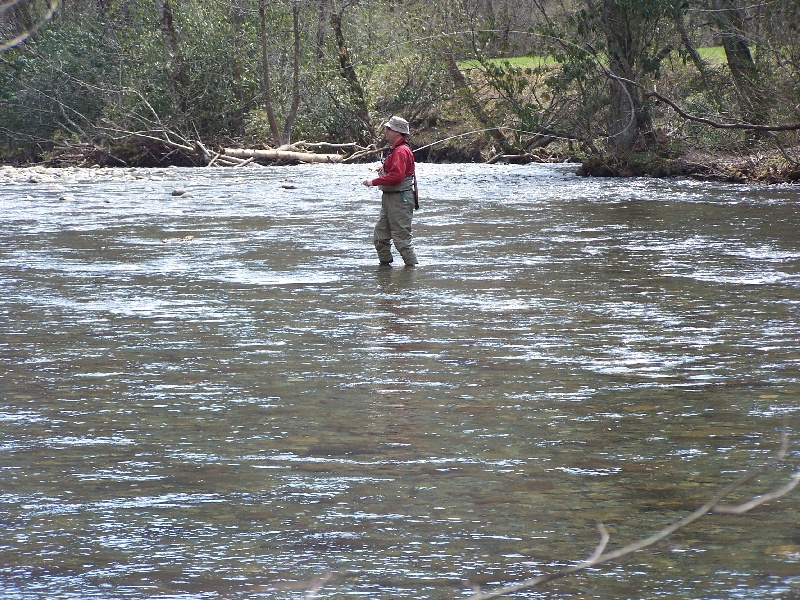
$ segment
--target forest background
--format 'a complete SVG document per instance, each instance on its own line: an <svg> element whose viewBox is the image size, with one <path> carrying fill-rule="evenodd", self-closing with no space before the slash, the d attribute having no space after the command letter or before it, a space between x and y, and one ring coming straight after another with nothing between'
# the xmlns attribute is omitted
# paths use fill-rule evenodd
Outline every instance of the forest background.
<svg viewBox="0 0 800 600"><path fill-rule="evenodd" d="M418 161L578 160L583 173L609 175L682 175L771 182L800 181L800 2L791 0L297 0L6 0L0 3L0 162L19 164L141 166L208 164L227 147L326 150L350 159L366 156L381 145L383 122L394 113L409 119Z"/></svg>

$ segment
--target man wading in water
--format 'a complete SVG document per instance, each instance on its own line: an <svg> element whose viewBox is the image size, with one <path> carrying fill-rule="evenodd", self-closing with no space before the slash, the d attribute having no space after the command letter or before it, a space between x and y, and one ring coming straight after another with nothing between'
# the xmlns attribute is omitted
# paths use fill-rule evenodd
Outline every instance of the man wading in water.
<svg viewBox="0 0 800 600"><path fill-rule="evenodd" d="M381 265L390 265L393 260L390 245L392 241L407 267L418 264L413 244L411 230L413 212L417 206L416 195L415 166L413 153L406 139L409 133L409 125L406 120L393 115L385 125L386 129L385 137L392 146L379 171L379 177L361 182L368 187L378 186L382 191L382 201L379 219L375 226L373 240Z"/></svg>

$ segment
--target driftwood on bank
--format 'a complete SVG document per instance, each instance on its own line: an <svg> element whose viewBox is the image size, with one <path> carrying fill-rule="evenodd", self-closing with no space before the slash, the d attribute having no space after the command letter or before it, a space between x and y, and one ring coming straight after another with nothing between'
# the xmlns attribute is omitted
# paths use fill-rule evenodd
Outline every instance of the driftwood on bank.
<svg viewBox="0 0 800 600"><path fill-rule="evenodd" d="M208 166L242 167L252 164L259 160L289 163L335 163L352 162L359 157L375 152L374 146L367 148L355 143L337 143L300 141L275 148L264 148L256 149L223 147L212 151L200 140L191 140L165 128L159 128L143 131L127 131L112 124L105 129L115 134L114 141L129 140L140 140L162 144L173 151L186 156L196 164Z"/></svg>
<svg viewBox="0 0 800 600"><path fill-rule="evenodd" d="M293 161L308 163L339 163L343 161L343 157L338 154L327 154L307 152L303 152L292 150L241 149L225 148L222 155L229 158L246 159L250 158L259 159L285 161Z"/></svg>
<svg viewBox="0 0 800 600"><path fill-rule="evenodd" d="M254 149L250 148L223 148L218 152L212 153L200 142L194 142L194 154L201 157L206 166L245 166L257 160L284 162L295 162L320 164L345 163L357 162L379 153L386 148L373 146L365 147L355 143L345 143L311 142L300 141L275 148ZM319 152L325 149L329 152Z"/></svg>

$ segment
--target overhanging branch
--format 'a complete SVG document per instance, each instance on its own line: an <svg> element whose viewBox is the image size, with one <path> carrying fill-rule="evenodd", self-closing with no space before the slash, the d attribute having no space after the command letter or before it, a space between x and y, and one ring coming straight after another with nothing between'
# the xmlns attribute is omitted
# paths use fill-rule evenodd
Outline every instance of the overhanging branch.
<svg viewBox="0 0 800 600"><path fill-rule="evenodd" d="M497 598L526 589L537 587L544 583L558 579L604 564L618 560L654 545L681 529L709 514L723 514L742 515L769 501L775 500L787 495L800 484L800 470L793 473L788 483L760 496L755 497L749 501L731 506L722 503L726 498L782 461L785 457L788 450L788 437L784 432L780 449L771 461L747 473L739 479L729 484L709 500L690 514L647 537L608 552L604 551L610 538L603 524L597 525L601 538L591 556L578 564L504 587L492 592L480 592L470 596L468 600L487 600Z"/></svg>
<svg viewBox="0 0 800 600"><path fill-rule="evenodd" d="M0 53L4 52L24 42L29 38L44 25L51 20L57 9L59 4L58 0L50 0L47 10L40 20L31 27L30 29L7 41L0 43ZM11 2L10 4L2 6L2 11L0 11L0 16L8 10L17 4L21 4L21 2Z"/></svg>
<svg viewBox="0 0 800 600"><path fill-rule="evenodd" d="M644 96L650 98L655 98L672 108L677 114L685 119L695 122L701 123L719 129L756 131L765 132L776 132L795 131L800 130L800 123L775 125L760 125L748 123L723 123L703 117L696 116L686 112L675 103L657 92L644 90Z"/></svg>

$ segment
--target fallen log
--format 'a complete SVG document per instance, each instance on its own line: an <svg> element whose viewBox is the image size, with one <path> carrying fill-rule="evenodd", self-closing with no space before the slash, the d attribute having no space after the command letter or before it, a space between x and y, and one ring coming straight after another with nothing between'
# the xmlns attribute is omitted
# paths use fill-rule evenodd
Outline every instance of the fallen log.
<svg viewBox="0 0 800 600"><path fill-rule="evenodd" d="M242 159L229 156L219 153L215 153L214 157L207 163L206 167L211 167L215 165L224 166L240 167L250 165L255 159L255 157L251 157L247 159Z"/></svg>
<svg viewBox="0 0 800 600"><path fill-rule="evenodd" d="M345 159L344 158L343 162L348 163L358 162L369 156L372 156L380 153L388 149L387 147L382 147L380 148L373 148L363 149L359 151L355 152Z"/></svg>
<svg viewBox="0 0 800 600"><path fill-rule="evenodd" d="M343 160L342 156L335 154L323 154L282 150L243 149L225 148L223 151L223 155L235 158L257 158L271 160L294 161L309 163L339 163Z"/></svg>

